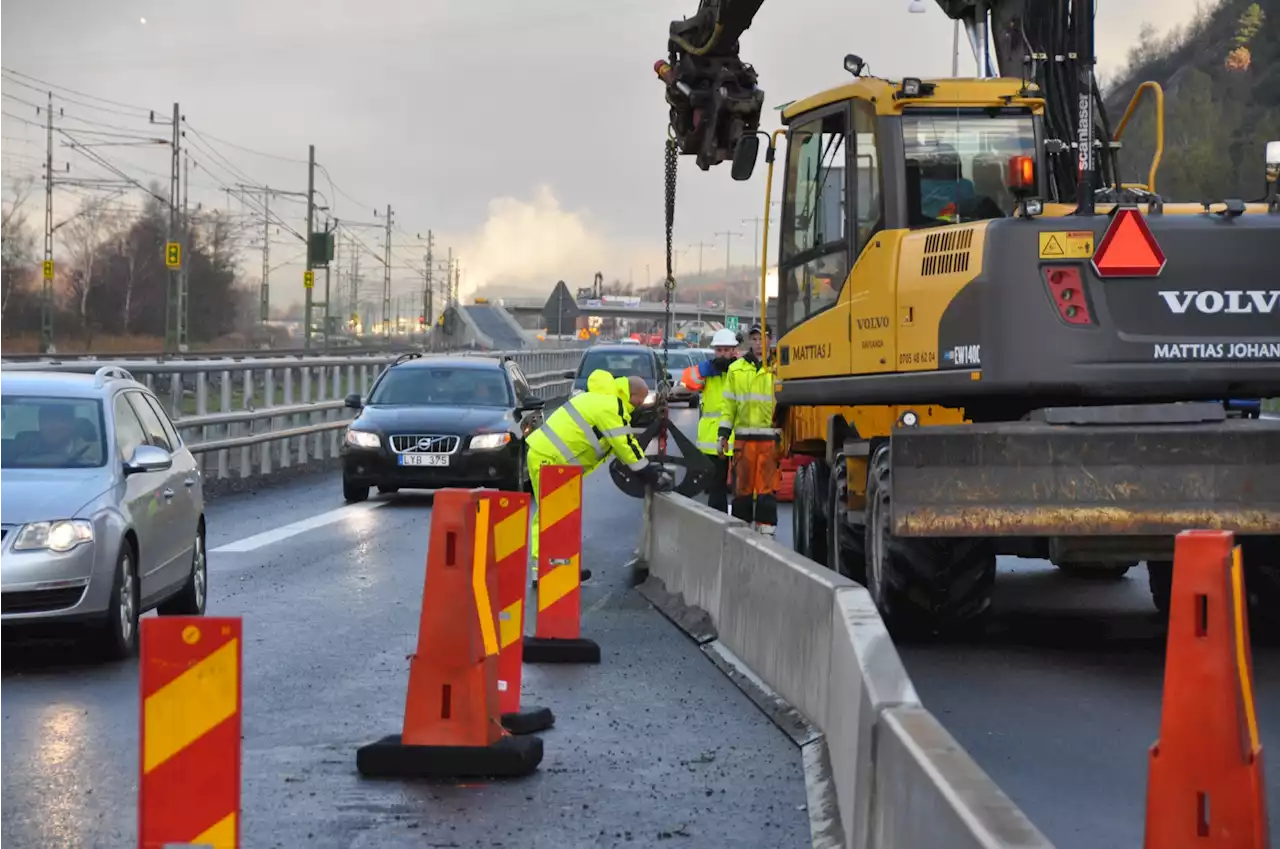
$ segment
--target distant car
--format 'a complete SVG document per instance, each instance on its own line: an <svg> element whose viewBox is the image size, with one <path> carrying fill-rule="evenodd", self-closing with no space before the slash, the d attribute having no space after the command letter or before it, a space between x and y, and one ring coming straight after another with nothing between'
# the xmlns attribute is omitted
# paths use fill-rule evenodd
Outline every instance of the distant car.
<svg viewBox="0 0 1280 849"><path fill-rule="evenodd" d="M665 343L665 347L669 350L684 349L690 348L691 346L687 341L681 340L670 340ZM664 346L664 343L660 340L652 346L657 350L661 350Z"/></svg>
<svg viewBox="0 0 1280 849"><path fill-rule="evenodd" d="M0 381L0 403L3 480L2 497L0 618L7 633L44 627L89 629L93 646L118 659L137 652L139 614L155 607L162 615L203 615L208 586L202 473L155 396L122 369L106 366L93 375L46 371L7 373Z"/></svg>
<svg viewBox="0 0 1280 849"><path fill-rule="evenodd" d="M668 391L668 400L673 403L685 402L691 407L696 407L699 402L699 395L686 387L682 382L683 372L688 367L702 362L706 357L702 356L698 349L687 348L682 350L673 350L668 352L667 371L671 385Z"/></svg>
<svg viewBox="0 0 1280 849"><path fill-rule="evenodd" d="M585 393L588 376L595 370L603 369L617 377L640 376L651 390L642 404L632 413L632 426L638 428L644 428L654 420L657 411L656 400L660 383L665 383L666 379L660 368L658 353L648 347L623 344L601 344L588 349L576 369L565 372L565 378L573 381L572 394Z"/></svg>
<svg viewBox="0 0 1280 849"><path fill-rule="evenodd" d="M348 427L341 450L343 498L348 502L366 501L373 486L383 493L394 493L401 489L435 489L449 487L493 487L508 491L528 490L524 438L541 424L544 401L536 397L516 362L492 357L427 357L412 353L399 358L378 377L366 398L350 394L345 405L360 412Z"/></svg>

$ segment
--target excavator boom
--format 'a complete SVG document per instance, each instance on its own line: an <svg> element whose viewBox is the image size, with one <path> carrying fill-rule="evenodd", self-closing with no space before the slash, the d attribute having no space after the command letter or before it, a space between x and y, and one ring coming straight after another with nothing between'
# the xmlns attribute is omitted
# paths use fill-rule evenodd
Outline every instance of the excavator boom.
<svg viewBox="0 0 1280 849"><path fill-rule="evenodd" d="M1083 212L1092 212L1095 193L1118 183L1110 132L1093 72L1094 0L935 0L947 16L966 25L981 77L1021 78L1047 101L1045 120L1048 139L1062 143L1050 161L1049 200L1062 203L1081 203ZM695 16L670 23L668 57L654 66L666 86L672 132L682 154L693 155L702 171L731 158L740 137L758 132L764 99L755 69L741 59L739 39L750 27L764 0L701 0Z"/></svg>

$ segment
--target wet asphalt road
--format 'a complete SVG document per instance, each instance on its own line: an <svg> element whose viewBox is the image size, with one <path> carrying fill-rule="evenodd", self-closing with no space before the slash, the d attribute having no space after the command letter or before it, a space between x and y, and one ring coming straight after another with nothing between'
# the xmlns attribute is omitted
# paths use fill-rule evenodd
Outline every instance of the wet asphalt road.
<svg viewBox="0 0 1280 849"><path fill-rule="evenodd" d="M343 507L337 475L316 476L251 495L229 496L209 503L210 614L244 616L243 846L288 849L365 849L369 847L592 847L669 845L772 848L807 845L809 836L800 753L688 640L629 588L624 565L638 540L640 504L616 491L603 470L585 483L586 563L596 574L583 590L584 633L602 646L600 667L524 667L524 703L552 707L558 724L543 736L546 754L537 774L506 783L435 784L360 780L355 771L356 747L400 728L409 655L415 643L430 514L429 498L411 495ZM55 645L6 645L3 654L3 841L6 846L120 849L135 844L138 749L137 664L84 665L70 649ZM220 546L275 531L261 546L233 554ZM282 538L293 522L324 515L316 527Z"/></svg>
<svg viewBox="0 0 1280 849"><path fill-rule="evenodd" d="M985 635L964 642L899 645L899 651L922 700L968 752L1059 849L1132 849L1143 844L1148 750L1159 734L1166 633L1151 604L1145 567L1135 568L1118 582L1070 578L1045 561L1001 557L990 624ZM1257 710L1266 754L1280 752L1280 646L1253 645ZM1280 816L1280 767L1272 754L1266 794L1272 823ZM791 505L781 505L778 540L791 545Z"/></svg>

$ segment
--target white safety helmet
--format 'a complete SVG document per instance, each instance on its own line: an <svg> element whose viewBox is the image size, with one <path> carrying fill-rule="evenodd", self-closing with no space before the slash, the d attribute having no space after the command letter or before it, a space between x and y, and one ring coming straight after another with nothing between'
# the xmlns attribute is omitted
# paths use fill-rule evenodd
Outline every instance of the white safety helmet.
<svg viewBox="0 0 1280 849"><path fill-rule="evenodd" d="M738 347L739 341L736 333L730 329L722 328L715 333L711 341L711 347Z"/></svg>

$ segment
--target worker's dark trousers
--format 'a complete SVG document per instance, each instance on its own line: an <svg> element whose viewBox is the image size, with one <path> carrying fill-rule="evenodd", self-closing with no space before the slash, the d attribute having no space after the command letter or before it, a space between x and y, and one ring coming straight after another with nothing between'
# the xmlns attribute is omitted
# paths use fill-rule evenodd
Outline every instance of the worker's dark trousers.
<svg viewBox="0 0 1280 849"><path fill-rule="evenodd" d="M711 509L727 513L729 509L729 473L730 457L722 457L717 454L705 454L712 465L711 479L708 489L708 505Z"/></svg>
<svg viewBox="0 0 1280 849"><path fill-rule="evenodd" d="M778 517L777 498L773 495L763 495L753 498L749 496L735 496L732 504L731 515L747 523L777 526Z"/></svg>

